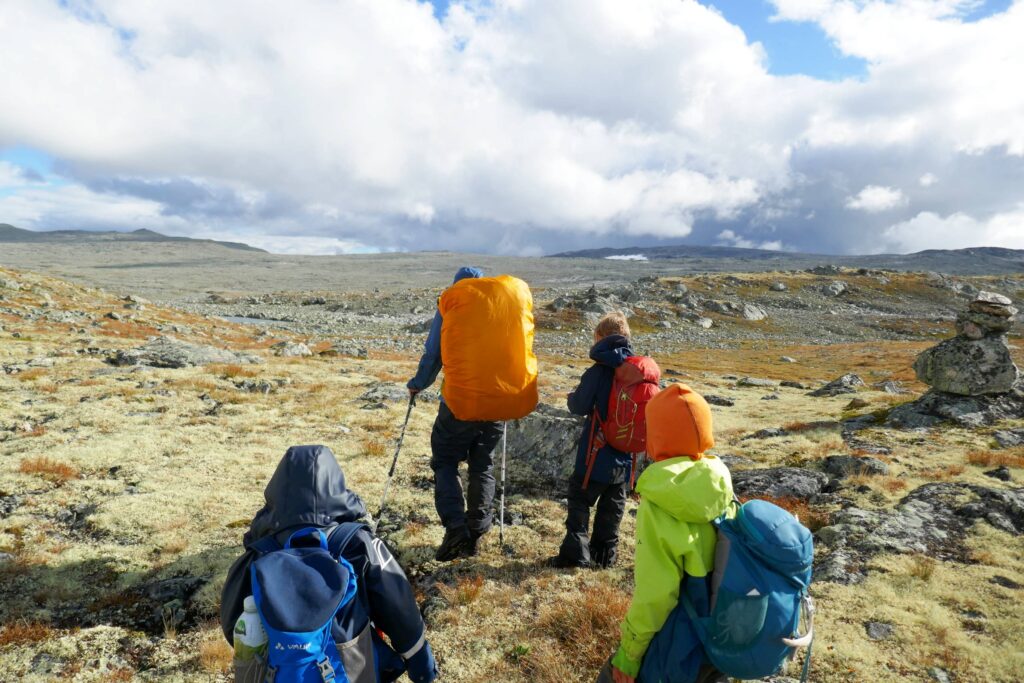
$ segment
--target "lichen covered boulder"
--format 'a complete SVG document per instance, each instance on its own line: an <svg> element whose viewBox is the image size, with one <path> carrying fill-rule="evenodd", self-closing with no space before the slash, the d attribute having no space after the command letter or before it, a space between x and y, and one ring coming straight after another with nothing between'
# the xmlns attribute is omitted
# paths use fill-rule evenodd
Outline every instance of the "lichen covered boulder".
<svg viewBox="0 0 1024 683"><path fill-rule="evenodd" d="M1019 372L1011 357L1005 338L999 334L976 339L959 336L945 341L923 352L916 360L913 367L919 380L942 392L970 396L1009 392L1018 379Z"/></svg>

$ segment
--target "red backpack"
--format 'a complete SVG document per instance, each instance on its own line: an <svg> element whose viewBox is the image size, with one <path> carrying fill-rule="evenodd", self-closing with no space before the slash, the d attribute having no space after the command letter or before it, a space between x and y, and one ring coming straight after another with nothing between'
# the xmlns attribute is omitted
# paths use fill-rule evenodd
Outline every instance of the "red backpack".
<svg viewBox="0 0 1024 683"><path fill-rule="evenodd" d="M616 370L610 394L606 421L601 421L599 413L595 408L592 422L586 475L582 486L586 489L597 453L605 443L620 451L634 455L646 451L646 406L649 400L660 391L660 370L654 359L643 356L633 356L627 358Z"/></svg>

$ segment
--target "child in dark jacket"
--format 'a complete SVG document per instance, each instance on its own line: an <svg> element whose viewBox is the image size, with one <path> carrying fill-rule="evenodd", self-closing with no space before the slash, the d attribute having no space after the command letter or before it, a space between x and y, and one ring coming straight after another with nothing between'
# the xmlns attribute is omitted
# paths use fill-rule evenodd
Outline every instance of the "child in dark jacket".
<svg viewBox="0 0 1024 683"><path fill-rule="evenodd" d="M619 529L630 487L632 456L605 444L588 464L588 457L594 433L601 426L593 424L595 409L603 422L608 419L607 411L616 368L634 354L630 345L630 330L625 316L620 312L606 314L598 323L593 334L595 343L588 355L596 363L585 371L576 389L568 395L568 408L573 413L587 418L579 438L575 468L568 487L567 531L557 556L548 561L554 567L609 567L615 563ZM596 505L593 534L588 534L590 509Z"/></svg>

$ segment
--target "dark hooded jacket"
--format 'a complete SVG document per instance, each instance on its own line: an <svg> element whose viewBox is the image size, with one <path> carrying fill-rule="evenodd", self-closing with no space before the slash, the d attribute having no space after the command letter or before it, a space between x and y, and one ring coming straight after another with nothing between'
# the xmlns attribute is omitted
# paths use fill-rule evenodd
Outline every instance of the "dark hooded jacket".
<svg viewBox="0 0 1024 683"><path fill-rule="evenodd" d="M592 422L595 407L602 421L608 420L607 411L616 369L629 357L635 355L631 348L629 339L621 335L611 335L600 340L591 348L589 356L596 363L584 372L577 387L568 397L567 404L571 413L587 417L578 442L577 455L573 477L580 480L585 477L587 452L589 447ZM632 460L630 454L622 452L607 444L598 452L589 480L601 483L621 483L629 477Z"/></svg>
<svg viewBox="0 0 1024 683"><path fill-rule="evenodd" d="M282 545L293 531L306 527L326 528L349 522L357 522L368 515L360 497L346 488L344 475L331 450L324 446L293 446L287 451L265 489L265 505L255 516L243 539L245 553L230 567L222 594L220 618L224 637L231 643L233 626L242 611L244 598L251 594L250 565L259 556L252 544L271 534ZM367 528L358 532L342 551L343 557L351 563L359 579L359 598L374 625L387 635L393 648L405 660L410 678L420 683L433 680L436 674L435 663L425 636L425 627L410 584L397 560L381 540L374 537Z"/></svg>

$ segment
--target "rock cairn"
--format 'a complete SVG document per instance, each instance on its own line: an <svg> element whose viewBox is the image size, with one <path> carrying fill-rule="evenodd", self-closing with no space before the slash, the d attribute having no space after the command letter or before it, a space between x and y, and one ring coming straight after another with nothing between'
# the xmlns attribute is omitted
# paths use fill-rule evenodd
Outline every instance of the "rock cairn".
<svg viewBox="0 0 1024 683"><path fill-rule="evenodd" d="M1018 311L1007 297L992 292L980 292L965 311L958 316L956 326L957 336L923 352L913 364L918 379L939 391L966 396L1008 393L1018 381L1020 374L1011 357L1006 338Z"/></svg>

